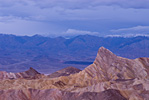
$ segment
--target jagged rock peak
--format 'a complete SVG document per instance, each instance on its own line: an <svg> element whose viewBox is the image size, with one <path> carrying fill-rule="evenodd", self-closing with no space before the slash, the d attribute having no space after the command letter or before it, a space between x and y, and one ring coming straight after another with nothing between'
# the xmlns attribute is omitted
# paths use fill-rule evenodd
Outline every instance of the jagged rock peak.
<svg viewBox="0 0 149 100"><path fill-rule="evenodd" d="M117 56L109 50L103 47L100 47L98 51L97 56L104 57L111 57L109 58L114 57Z"/></svg>
<svg viewBox="0 0 149 100"><path fill-rule="evenodd" d="M29 73L40 74L39 72L34 69L35 68L30 67L29 70L25 71L25 72Z"/></svg>
<svg viewBox="0 0 149 100"><path fill-rule="evenodd" d="M21 73L22 74L25 76L30 77L35 76L41 74L39 72L34 69L35 68L30 67L30 69L26 71Z"/></svg>
<svg viewBox="0 0 149 100"><path fill-rule="evenodd" d="M98 64L99 67L100 64L98 63L104 64L102 63L110 64L115 60L117 59L117 56L109 50L103 47L100 47L97 54L96 58L94 62L94 64Z"/></svg>
<svg viewBox="0 0 149 100"><path fill-rule="evenodd" d="M98 52L97 55L96 59L95 59L94 63L86 68L85 67L85 72L87 73L92 77L96 77L101 81L118 80L123 80L139 78L140 79L148 78L148 67L147 69L148 63L148 58L141 59L137 59L133 60L134 59L129 59L117 56L107 49L103 47L101 47Z"/></svg>

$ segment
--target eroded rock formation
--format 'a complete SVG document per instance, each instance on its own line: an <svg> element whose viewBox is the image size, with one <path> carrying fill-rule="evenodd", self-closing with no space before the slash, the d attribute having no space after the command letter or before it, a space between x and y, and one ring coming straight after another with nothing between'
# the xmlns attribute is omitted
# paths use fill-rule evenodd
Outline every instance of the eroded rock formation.
<svg viewBox="0 0 149 100"><path fill-rule="evenodd" d="M16 73L10 73L12 72L9 73L4 71L0 71L0 80L9 79L16 79L20 78L27 79L33 79L40 78L45 75L41 74L31 67L30 68L30 69L24 72Z"/></svg>
<svg viewBox="0 0 149 100"><path fill-rule="evenodd" d="M40 90L34 89L28 89L24 90L1 90L0 93L0 100L128 100L122 96L118 90L110 89L103 92L76 92L78 93L74 92L62 91L55 89Z"/></svg>
<svg viewBox="0 0 149 100"><path fill-rule="evenodd" d="M74 67L69 67L62 69L53 73L47 76L50 78L54 78L62 76L69 76L70 74L74 74L80 72L81 70Z"/></svg>
<svg viewBox="0 0 149 100"><path fill-rule="evenodd" d="M43 100L46 98L51 98L49 99L45 99L46 100L79 100L127 100L148 100L149 96L149 58L125 59L127 58L118 57L110 51L103 47L101 47L98 52L97 56L93 64L90 65L83 70L78 73L74 74L70 74L69 76L66 75L58 77L53 78L49 78L49 76L43 78L31 80L23 79L9 80L1 80L0 83L0 97L2 98L6 98L6 100L7 100L6 93L11 94L15 94L16 97L11 97L11 95L9 100L10 100L14 98L18 98L18 100L27 100L25 99L20 99L20 97L28 98L26 99L29 100L37 100L39 99L35 99L35 95ZM63 71L59 71L57 72L62 72L64 75Z"/></svg>

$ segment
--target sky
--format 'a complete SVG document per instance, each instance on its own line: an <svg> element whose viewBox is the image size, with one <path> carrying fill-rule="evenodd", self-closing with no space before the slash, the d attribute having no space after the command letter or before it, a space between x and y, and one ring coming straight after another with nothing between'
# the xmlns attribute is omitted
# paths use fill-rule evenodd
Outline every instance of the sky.
<svg viewBox="0 0 149 100"><path fill-rule="evenodd" d="M26 35L31 36L37 34L47 36L55 37L60 36L69 37L73 36L89 34L89 35L104 36L131 36L144 35L149 36L149 0L0 0L0 33L7 34L22 35Z"/></svg>

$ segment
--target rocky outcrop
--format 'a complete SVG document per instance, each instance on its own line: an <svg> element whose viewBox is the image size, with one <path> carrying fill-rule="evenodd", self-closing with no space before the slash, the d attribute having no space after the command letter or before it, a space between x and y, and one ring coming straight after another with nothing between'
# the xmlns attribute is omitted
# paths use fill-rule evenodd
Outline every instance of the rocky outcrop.
<svg viewBox="0 0 149 100"><path fill-rule="evenodd" d="M71 74L79 73L81 70L74 67L67 67L65 68L60 70L53 73L47 76L50 78L54 78L62 76L69 76Z"/></svg>
<svg viewBox="0 0 149 100"><path fill-rule="evenodd" d="M126 98L122 96L118 90L112 90L114 89L107 90L103 92L100 93L96 92L83 92L78 93L72 92L62 91L55 89L40 90L32 89L27 89L25 90L1 90L0 93L0 100L127 100Z"/></svg>
<svg viewBox="0 0 149 100"><path fill-rule="evenodd" d="M27 79L35 79L40 78L44 76L45 75L41 74L31 67L30 68L30 69L24 72L16 73L10 73L12 72L9 73L4 71L0 71L0 80L7 79L16 79L20 78Z"/></svg>
<svg viewBox="0 0 149 100"><path fill-rule="evenodd" d="M93 64L92 64L79 73L73 76L72 76L68 78L73 80L69 80L68 84L73 84L74 88L71 89L71 91L85 91L96 92L100 92L104 91L108 89L118 89L124 97L125 97L130 100L137 100L135 99L143 100L147 100L148 96L149 96L148 91L149 93L149 58L145 58L129 59L124 58L120 57L117 56L107 49L103 47L101 47L98 52L97 56ZM70 89L71 88L67 89L70 90ZM142 94L145 93L144 95Z"/></svg>
<svg viewBox="0 0 149 100"><path fill-rule="evenodd" d="M117 56L110 51L106 49L103 47L101 47L98 52L97 56L93 64L89 66L84 70L90 77L95 78L99 78L96 80L102 81L119 80L136 79L134 78L141 79L148 79L149 77L149 72L148 74L149 68L149 58L138 58L133 60L120 57Z"/></svg>
<svg viewBox="0 0 149 100"><path fill-rule="evenodd" d="M31 97L33 97L33 100L37 100L39 99L35 99L35 95L39 98L44 99L44 97L50 98L54 100L83 100L81 99L88 100L126 100L124 99L131 100L148 100L149 96L149 58L144 58L130 59L124 58L117 56L107 49L103 47L101 47L98 52L97 56L94 62L83 70L78 73L72 74L70 73L74 71L68 70L62 70L57 72L53 76L53 78L49 78L50 75L46 77L38 79L33 80L21 79L20 78L15 80L1 80L0 83L0 90L2 90L0 93L0 97L6 99L5 94L8 93L12 94L11 91L13 91L16 96L16 98L20 96L21 97L30 97L29 100L32 100ZM29 75L33 76L35 75L30 73ZM67 77L67 72L69 72ZM110 98L114 98L114 99L110 99Z"/></svg>

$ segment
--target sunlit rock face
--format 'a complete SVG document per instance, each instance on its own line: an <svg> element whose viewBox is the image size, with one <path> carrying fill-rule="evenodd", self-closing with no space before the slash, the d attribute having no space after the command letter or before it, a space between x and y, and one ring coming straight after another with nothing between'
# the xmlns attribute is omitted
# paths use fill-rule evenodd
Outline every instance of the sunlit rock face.
<svg viewBox="0 0 149 100"><path fill-rule="evenodd" d="M148 100L149 96L149 58L144 58L130 59L119 57L117 56L107 49L103 47L101 47L98 52L95 61L90 65L83 70L78 72L74 73L68 73L68 71L73 72L71 67L70 69L72 70L62 70L58 71L53 76L55 77L50 78L49 76L45 76L41 78L37 78L29 80L25 78L20 78L13 80L8 79L6 80L1 80L0 83L0 97L5 99L6 97L7 92L9 95L13 93L15 94L15 98L20 98L17 100L37 100L39 99L35 99L35 95L43 100L56 100ZM28 99L19 99L23 96L27 98ZM35 75L30 73L29 76L33 76ZM14 97L8 96L11 98L7 100L10 100ZM74 69L74 72L77 70L75 69ZM31 71L33 74L34 72ZM68 74L70 75L65 75ZM49 98L51 99L46 99Z"/></svg>

